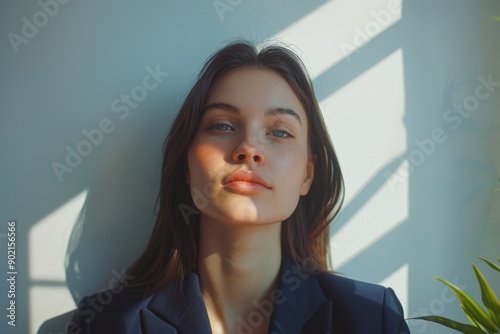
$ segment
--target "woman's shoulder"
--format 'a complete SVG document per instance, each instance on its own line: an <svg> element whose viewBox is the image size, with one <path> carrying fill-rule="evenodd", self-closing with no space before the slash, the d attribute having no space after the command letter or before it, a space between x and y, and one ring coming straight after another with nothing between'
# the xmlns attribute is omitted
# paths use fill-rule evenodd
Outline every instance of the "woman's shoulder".
<svg viewBox="0 0 500 334"><path fill-rule="evenodd" d="M397 313L402 313L402 308L400 303L392 289L381 285L366 282L350 278L337 274L329 272L323 272L316 275L316 278L324 293L327 299L346 305L353 305L357 307L377 308L384 307L394 309Z"/></svg>
<svg viewBox="0 0 500 334"><path fill-rule="evenodd" d="M140 310L146 307L153 296L142 298L133 298L124 291L117 292L112 290L103 290L99 292L85 297L80 302L77 309L67 327L67 334L76 333L93 333L94 329L98 328L100 333L107 329L109 333L132 333L139 332L129 326L132 324L138 324L140 321L129 321L139 316Z"/></svg>
<svg viewBox="0 0 500 334"><path fill-rule="evenodd" d="M315 275L323 291L327 294L338 298L343 296L352 297L353 294L357 296L369 297L382 298L388 289L380 285L366 282L346 277L336 273L328 272L322 272Z"/></svg>
<svg viewBox="0 0 500 334"><path fill-rule="evenodd" d="M376 284L360 281L336 274L328 272L325 272L315 275L317 281L323 292L325 297L332 305L332 309L333 317L337 319L341 323L345 323L372 324L380 322L382 326L392 326L394 329L385 328L387 333L409 333L404 317L403 309L396 295L392 289Z"/></svg>
<svg viewBox="0 0 500 334"><path fill-rule="evenodd" d="M176 325L188 318L186 314L190 312L199 318L201 301L198 280L198 275L191 274L186 277L183 284L179 286L176 282L171 283L163 289L155 293L141 290L127 288L127 289L104 290L83 298L80 302L66 330L67 334L113 333L125 334L148 333L177 333ZM178 287L183 287L180 295ZM199 324L199 319L191 323Z"/></svg>

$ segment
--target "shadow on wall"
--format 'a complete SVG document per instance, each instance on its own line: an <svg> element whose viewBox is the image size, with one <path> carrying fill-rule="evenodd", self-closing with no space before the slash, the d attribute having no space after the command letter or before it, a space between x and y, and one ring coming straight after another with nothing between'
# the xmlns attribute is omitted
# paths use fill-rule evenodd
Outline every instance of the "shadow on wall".
<svg viewBox="0 0 500 334"><path fill-rule="evenodd" d="M68 288L76 304L85 296L100 290L112 288L116 282L122 279L125 274L125 270L141 252L145 245L154 222L154 194L157 190L155 173L160 169L157 151L161 151L161 144L150 142L147 129L143 128L135 133L131 131L127 131L127 137L109 150L114 154L108 159L101 159L106 164L97 169L94 176L90 178L89 191L84 205L73 227L66 256L66 280ZM46 321L40 328L38 333L62 333L73 311Z"/></svg>

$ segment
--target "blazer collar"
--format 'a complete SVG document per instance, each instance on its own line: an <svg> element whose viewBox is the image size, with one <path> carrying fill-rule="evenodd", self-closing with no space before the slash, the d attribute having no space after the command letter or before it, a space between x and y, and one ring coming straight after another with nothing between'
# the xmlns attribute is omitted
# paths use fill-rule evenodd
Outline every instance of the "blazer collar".
<svg viewBox="0 0 500 334"><path fill-rule="evenodd" d="M178 291L176 283L170 285L164 290L154 295L148 306L149 310L157 316L153 317L145 313L142 320L144 325L144 330L146 334L166 333L166 334L183 333L211 333L211 329L207 312L200 289L199 279L197 273L190 273L184 281L181 289L182 296Z"/></svg>
<svg viewBox="0 0 500 334"><path fill-rule="evenodd" d="M290 256L284 253L280 273L280 281L279 288L275 290L274 299L265 303L273 302L274 308L270 324L269 333L275 334L280 333L295 333L310 332L325 333L331 331L331 303L325 297L321 288L314 275L303 272L294 264ZM146 334L160 333L177 334L192 333L212 333L206 308L201 294L198 274L193 272L187 276L181 289L185 298L179 298L176 284L172 284L160 292L155 294L148 305L149 312L145 311L141 315L142 326ZM246 323L251 329L252 323L259 317L247 319Z"/></svg>
<svg viewBox="0 0 500 334"><path fill-rule="evenodd" d="M279 289L284 294L281 300L276 297L274 313L271 318L269 333L327 333L331 332L331 303L326 299L322 290L314 274L301 271L289 255L285 253L283 257ZM329 315L324 317L326 311Z"/></svg>

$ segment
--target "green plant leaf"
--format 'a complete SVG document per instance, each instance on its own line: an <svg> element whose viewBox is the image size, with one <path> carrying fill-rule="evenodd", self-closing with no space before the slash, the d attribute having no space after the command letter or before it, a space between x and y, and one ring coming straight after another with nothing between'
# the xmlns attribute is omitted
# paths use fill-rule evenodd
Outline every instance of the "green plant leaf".
<svg viewBox="0 0 500 334"><path fill-rule="evenodd" d="M444 317L438 316L420 316L422 317L411 318L409 319L413 319L424 320L434 322L452 329L468 334L485 334L486 332L477 327L471 325L458 322Z"/></svg>
<svg viewBox="0 0 500 334"><path fill-rule="evenodd" d="M474 318L472 318L466 308L462 304L460 305L463 311L471 324L476 327L481 329L484 333L491 333L491 332L486 330L484 327L477 323Z"/></svg>
<svg viewBox="0 0 500 334"><path fill-rule="evenodd" d="M482 308L475 300L462 290L452 283L439 277L435 277L436 279L450 287L460 300L462 304L467 311L470 316L481 326L482 326L487 330L493 332L497 331L496 325L486 312Z"/></svg>
<svg viewBox="0 0 500 334"><path fill-rule="evenodd" d="M492 319L495 323L498 331L500 331L500 302L498 298L488 282L482 273L476 265L472 264L474 270L481 289L481 295L483 303L486 307Z"/></svg>
<svg viewBox="0 0 500 334"><path fill-rule="evenodd" d="M500 22L500 16L494 16L493 14L492 18L495 20Z"/></svg>
<svg viewBox="0 0 500 334"><path fill-rule="evenodd" d="M477 258L481 260L487 264L493 269L500 272L500 266L497 265L491 261L488 260L484 258L479 256L474 256ZM498 260L500 261L500 257Z"/></svg>

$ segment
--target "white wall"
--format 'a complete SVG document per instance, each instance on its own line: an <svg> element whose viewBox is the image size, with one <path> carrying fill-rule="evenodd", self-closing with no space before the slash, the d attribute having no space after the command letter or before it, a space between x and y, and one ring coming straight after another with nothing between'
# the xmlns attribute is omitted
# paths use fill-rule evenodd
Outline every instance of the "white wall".
<svg viewBox="0 0 500 334"><path fill-rule="evenodd" d="M464 320L458 305L433 275L456 281L475 296L479 296L470 265L472 253L492 258L500 255L500 192L494 192L500 173L500 86L494 86L482 101L475 90L489 76L499 83L500 24L489 17L500 14L500 2L493 0L469 1L352 0L320 1L259 1L225 0L227 12L218 13L212 0L189 2L157 1L73 1L55 6L54 0L23 2L5 2L0 7L1 98L0 103L0 246L6 255L7 222L15 219L17 236L16 328L6 325L7 281L0 282L1 333L35 333L47 319L40 333L57 333L68 316L57 317L73 310L78 299L105 287L142 252L154 222L154 205L157 194L162 145L165 133L205 57L234 38L248 38L258 43L274 37L295 45L308 65L346 180L346 205L332 228L332 251L335 269L351 277L394 287L409 317L433 313ZM80 161L74 159L71 171L56 175L53 161L66 165L67 148L89 151ZM126 112L114 112L113 103L124 94L134 94L140 101ZM451 332L436 325L410 321L413 333L446 333ZM144 76L156 69L166 73L151 90L142 90ZM101 127L102 137L95 135L95 143L85 147L83 132ZM466 104L473 112L460 114L450 109L455 104ZM0 260L3 274L7 272L5 255ZM488 275L499 288L499 277ZM26 21L37 24L31 31Z"/></svg>

